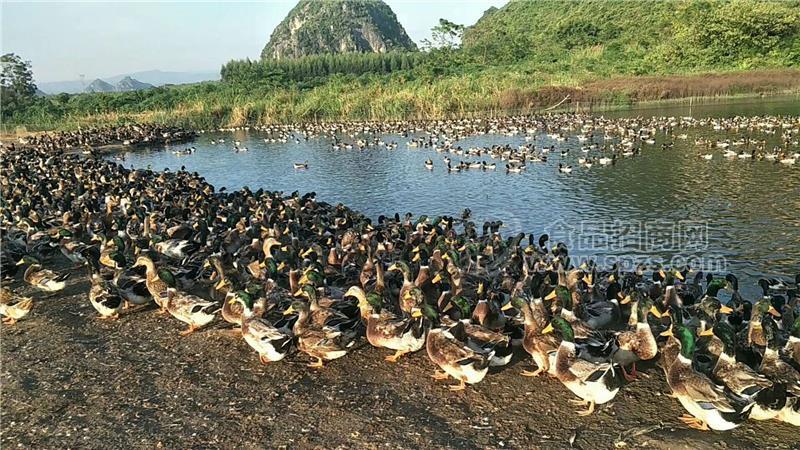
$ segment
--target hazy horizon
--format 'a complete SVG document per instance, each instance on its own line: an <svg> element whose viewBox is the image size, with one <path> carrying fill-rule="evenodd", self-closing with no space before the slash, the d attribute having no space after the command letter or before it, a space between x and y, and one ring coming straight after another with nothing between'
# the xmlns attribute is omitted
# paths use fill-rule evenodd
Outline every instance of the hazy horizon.
<svg viewBox="0 0 800 450"><path fill-rule="evenodd" d="M153 70L169 72L218 72L221 65L232 59L257 59L274 29L297 2L293 0L279 0L266 2L191 2L135 3L119 1L93 2L28 2L4 1L1 8L2 34L0 41L3 53L11 52L31 61L36 81L42 83L76 80L83 74L88 83L93 79ZM431 3L418 0L385 0L393 10L408 34L417 43L430 36L430 29L442 18L470 26L491 6L502 6L506 0L447 1Z"/></svg>

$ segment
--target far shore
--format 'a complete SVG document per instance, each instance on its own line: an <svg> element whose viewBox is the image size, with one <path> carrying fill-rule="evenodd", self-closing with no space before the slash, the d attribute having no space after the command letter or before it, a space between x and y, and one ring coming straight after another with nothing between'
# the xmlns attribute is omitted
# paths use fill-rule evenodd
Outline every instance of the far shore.
<svg viewBox="0 0 800 450"><path fill-rule="evenodd" d="M293 115L291 111L296 105L289 103L285 105L286 112L281 116L275 116L273 111L259 111L250 105L251 99L236 100L246 104L214 104L214 120L208 121L209 106L200 109L178 106L171 110L135 112L109 112L83 116L69 115L59 122L44 124L1 124L0 139L6 140L47 131L61 131L126 123L157 123L182 127L188 129L209 129L293 123L416 120L422 121L467 118L488 118L554 112L599 112L655 108L662 106L689 103L699 105L743 99L765 99L800 96L800 69L778 69L757 71L653 76L624 76L583 82L576 86L559 86L555 85L510 87L494 93L489 92L473 110L467 100L454 111L444 111L439 108L426 108L426 102L434 100L418 98L414 110L402 116L386 115L374 110L362 111L358 114L332 111L312 116ZM304 102L303 95L314 96L313 91L299 96L294 102ZM403 91L403 97L417 93ZM374 86L364 86L364 90L371 90Z"/></svg>

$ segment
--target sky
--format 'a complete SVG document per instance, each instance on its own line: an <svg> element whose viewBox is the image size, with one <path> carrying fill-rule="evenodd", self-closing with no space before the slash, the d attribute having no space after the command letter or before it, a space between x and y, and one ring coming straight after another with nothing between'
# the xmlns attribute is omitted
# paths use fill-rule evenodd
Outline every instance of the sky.
<svg viewBox="0 0 800 450"><path fill-rule="evenodd" d="M36 82L75 80L82 74L88 79L149 70L193 72L218 72L220 66L231 59L258 58L272 31L297 2L283 0L252 2L233 1L195 2L181 1L159 2L155 1L139 2L105 1L99 2L45 2L0 0L0 29L0 47L3 53L13 52L31 61ZM507 0L445 0L441 1L403 0L386 0L411 38L417 43L430 36L430 30L442 18L470 26L491 6L501 7Z"/></svg>

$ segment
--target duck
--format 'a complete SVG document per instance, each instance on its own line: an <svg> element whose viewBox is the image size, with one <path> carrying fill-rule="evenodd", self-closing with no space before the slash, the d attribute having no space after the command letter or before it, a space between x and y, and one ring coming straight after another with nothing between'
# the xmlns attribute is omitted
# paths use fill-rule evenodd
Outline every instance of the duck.
<svg viewBox="0 0 800 450"><path fill-rule="evenodd" d="M662 334L669 336L674 335L680 343L680 348L675 359L669 366L667 378L667 382L672 391L672 395L679 401L689 414L679 417L681 421L691 428L705 431L709 430L722 431L734 429L747 419L752 403L748 406L737 405L733 399L725 394L723 386L718 385L705 375L696 371L691 364L696 348L694 333L673 317L673 325Z"/></svg>
<svg viewBox="0 0 800 450"><path fill-rule="evenodd" d="M450 377L458 380L459 384L448 386L449 390L454 391L464 390L467 383L476 384L483 380L488 372L491 359L495 351L469 345L464 321L457 321L453 326L442 325L431 329L426 340L426 349L429 359L443 371L436 370L433 376L435 380L444 380ZM436 317L435 313L428 304L422 306Z"/></svg>
<svg viewBox="0 0 800 450"><path fill-rule="evenodd" d="M411 291L416 287L411 276L411 270L408 265L402 261L398 261L391 265L387 270L390 272L401 272L403 279L403 283L399 292L399 302L401 310L406 314L410 314L412 307L416 305L418 297L413 295ZM434 284L438 282L437 277L441 278L441 274L437 274L432 281Z"/></svg>
<svg viewBox="0 0 800 450"><path fill-rule="evenodd" d="M233 328L241 331L242 320L242 315L248 306L248 301L251 305L248 308L254 308L259 312L263 312L266 308L266 298L260 297L254 301L250 292L242 290L228 292L225 297L221 309L221 315L225 321L238 326L238 328Z"/></svg>
<svg viewBox="0 0 800 450"><path fill-rule="evenodd" d="M588 406L587 410L578 411L578 416L587 416L594 413L596 405L604 404L614 399L620 388L615 376L614 366L610 361L604 362L591 362L577 357L578 351L576 347L575 334L569 321L559 316L552 318L549 324L541 333L546 334L556 332L561 340L553 362L555 377L574 394L581 399L572 403L580 404Z"/></svg>
<svg viewBox="0 0 800 450"><path fill-rule="evenodd" d="M207 325L214 319L219 308L216 302L206 300L196 296L180 292L174 288L168 288L166 291L166 298L162 301L167 311L175 318L189 325L187 329L180 332L180 336L187 336Z"/></svg>
<svg viewBox="0 0 800 450"><path fill-rule="evenodd" d="M571 173L573 169L572 170L572 166L568 165L566 165L566 166L561 163L559 163L558 167L558 171L562 173Z"/></svg>
<svg viewBox="0 0 800 450"><path fill-rule="evenodd" d="M247 344L259 354L259 359L262 364L267 364L280 361L285 358L291 349L293 338L291 331L284 328L280 329L262 317L265 306L260 302L254 302L250 294L246 292L241 292L236 295L236 301L242 302L241 327L241 334Z"/></svg>
<svg viewBox="0 0 800 450"><path fill-rule="evenodd" d="M152 302L153 298L148 290L145 272L141 273L133 268L127 269L123 269L117 270L112 281L116 285L117 291L124 301L123 309L128 309L130 305L139 306L143 306Z"/></svg>
<svg viewBox="0 0 800 450"><path fill-rule="evenodd" d="M343 357L354 344L356 340L350 339L341 331L326 327L321 327L310 323L311 313L309 304L305 302L296 300L284 311L284 315L289 315L296 311L298 316L292 331L297 340L297 346L299 350L315 359L308 367L322 370L325 361L331 361Z"/></svg>
<svg viewBox="0 0 800 450"><path fill-rule="evenodd" d="M478 347L493 352L490 362L490 367L499 367L507 365L512 360L513 352L509 336L502 333L487 328L479 323L473 323L471 316L472 308L472 304L461 295L450 297L450 302L456 305L461 317L460 321L464 323L464 329L468 339L468 344L472 347ZM444 325L452 326L453 322L451 318L447 316L442 316L441 321Z"/></svg>
<svg viewBox="0 0 800 450"><path fill-rule="evenodd" d="M19 265L29 264L23 276L24 281L36 288L42 291L50 293L55 293L63 290L66 286L65 281L70 277L71 273L58 274L48 269L43 269L39 260L31 255L26 255L16 264Z"/></svg>
<svg viewBox="0 0 800 450"><path fill-rule="evenodd" d="M169 258L172 258L176 260L182 260L197 252L201 246L197 242L181 239L168 239L154 244L154 249L159 253Z"/></svg>
<svg viewBox="0 0 800 450"><path fill-rule="evenodd" d="M758 371L773 382L785 384L786 388L788 394L794 397L800 397L800 373L796 370L788 363L780 357L779 350L779 331L778 324L770 315L765 313L761 320L764 332L766 343L765 351L761 362Z"/></svg>
<svg viewBox="0 0 800 450"><path fill-rule="evenodd" d="M308 161L305 161L301 163L293 163L293 168L296 169L308 169L309 166Z"/></svg>
<svg viewBox="0 0 800 450"><path fill-rule="evenodd" d="M520 375L528 377L536 377L543 373L555 376L555 366L549 363L554 359L559 346L559 342L553 333L542 334L548 323L547 312L541 298L535 298L529 301L520 297L513 297L509 303L514 308L521 312L523 317L524 331L522 342L523 349L531 356L536 367L534 371L523 370Z"/></svg>
<svg viewBox="0 0 800 450"><path fill-rule="evenodd" d="M19 320L27 316L30 312L33 306L33 298L22 296L5 287L0 287L0 313L3 317L2 322L7 325L13 325Z"/></svg>
<svg viewBox="0 0 800 450"><path fill-rule="evenodd" d="M800 370L800 316L796 317L789 331L789 337L783 349L783 354L788 362L789 361L798 370Z"/></svg>
<svg viewBox="0 0 800 450"><path fill-rule="evenodd" d="M99 264L95 261L89 260L91 285L88 296L91 304L99 314L98 319L110 319L115 320L119 318L120 312L123 308L124 301L118 292L114 282L104 278L101 274Z"/></svg>
<svg viewBox="0 0 800 450"><path fill-rule="evenodd" d="M413 307L410 317L398 317L385 309L375 310L382 307L383 301L377 293L366 294L360 286L353 286L345 293L345 297L352 296L358 300L358 306L361 312L361 317L366 326L366 337L368 342L375 347L395 350L395 354L386 356L385 360L394 364L404 355L421 350L425 345L428 329L431 325L423 316L423 309Z"/></svg>
<svg viewBox="0 0 800 450"><path fill-rule="evenodd" d="M433 161L430 159L429 159L425 161L425 168L429 170L433 170L434 166Z"/></svg>
<svg viewBox="0 0 800 450"><path fill-rule="evenodd" d="M750 401L755 403L748 418L757 420L767 420L775 418L786 404L785 388L773 385L771 381L745 364L736 360L736 333L732 326L725 320L721 320L705 333L711 333L722 342L722 349L711 373L714 378L735 394Z"/></svg>
<svg viewBox="0 0 800 450"><path fill-rule="evenodd" d="M642 298L635 291L636 300L632 300L631 295L625 297L621 303L626 304L631 304L631 312L628 323L628 330L616 334L616 349L612 355L612 361L620 366L623 377L629 382L636 378L636 361L647 361L655 358L658 352L658 346L647 319L649 313L660 319L662 315L649 298ZM632 365L632 370L629 375L625 368L628 365Z"/></svg>
<svg viewBox="0 0 800 450"><path fill-rule="evenodd" d="M778 339L779 330L776 321L767 313L762 319L767 345L761 362L758 371L773 382L785 386L787 396L785 405L776 418L782 421L800 427L800 373L787 362L780 357Z"/></svg>
<svg viewBox="0 0 800 450"><path fill-rule="evenodd" d="M161 313L164 314L168 312L167 306L168 302L168 297L166 293L170 288L177 289L177 283L173 275L167 270L157 270L155 264L151 258L147 256L139 256L132 268L141 267L145 267L145 283L148 291L155 302L159 305Z"/></svg>

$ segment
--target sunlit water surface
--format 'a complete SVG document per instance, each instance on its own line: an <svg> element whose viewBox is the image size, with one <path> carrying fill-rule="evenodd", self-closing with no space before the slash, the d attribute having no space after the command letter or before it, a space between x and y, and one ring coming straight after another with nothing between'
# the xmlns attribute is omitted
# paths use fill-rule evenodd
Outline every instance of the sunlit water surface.
<svg viewBox="0 0 800 450"><path fill-rule="evenodd" d="M383 135L383 141L400 143L396 149L333 150L329 138L316 138L298 143L265 143L263 132L205 133L192 144L139 149L126 153L123 164L128 167L178 170L182 166L198 172L218 188L238 189L243 186L283 191L316 192L320 201L341 202L374 218L382 214L406 213L459 216L465 208L471 209L473 221L503 220L503 234L520 232L549 233L554 239L566 241L574 255L596 257L605 267L619 257L627 265L637 262L689 265L719 272L731 271L739 276L743 293L751 298L758 296L757 280L761 275L791 277L800 270L800 164L788 166L766 161L748 161L723 158L721 149L712 149L714 160L706 161L698 157L709 150L695 146L695 139L737 138L742 136L704 128L686 130L689 139L681 140L659 134L655 145L643 145L641 156L619 160L613 167L577 168L581 145L573 135L565 142L556 142L542 133L535 139L536 148L553 145L572 150L563 160L556 151L546 163L529 163L527 172L507 175L503 169L504 161L479 158L498 165L496 172L476 170L447 174L440 152L406 147L407 138L399 135ZM797 98L778 101L745 101L696 106L683 105L604 113L608 117L635 116L722 116L776 114L800 114ZM508 144L515 146L525 143L524 136L494 135L473 136L456 143L464 148ZM576 167L572 174L560 174L555 167L562 161ZM194 145L197 153L178 157L170 151ZM250 151L233 153L233 140L238 140ZM292 162L308 161L309 170L293 170ZM433 172L424 169L424 161L430 157L436 163ZM674 142L674 148L661 150L661 142ZM770 150L777 136L755 136L770 139ZM210 143L224 137L225 144Z"/></svg>

